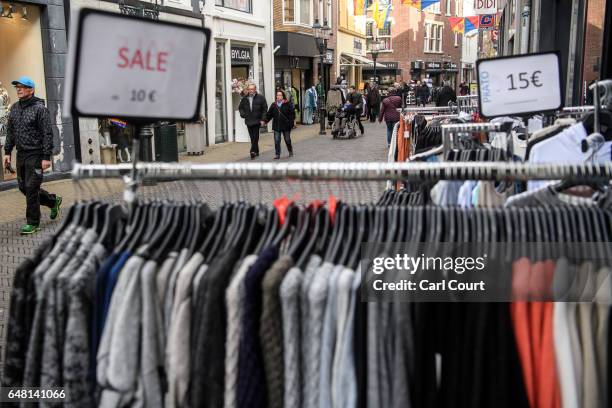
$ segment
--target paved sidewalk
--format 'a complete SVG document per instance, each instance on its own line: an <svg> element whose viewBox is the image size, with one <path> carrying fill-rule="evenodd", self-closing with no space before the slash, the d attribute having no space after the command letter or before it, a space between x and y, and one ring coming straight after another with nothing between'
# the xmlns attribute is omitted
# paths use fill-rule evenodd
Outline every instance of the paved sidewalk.
<svg viewBox="0 0 612 408"><path fill-rule="evenodd" d="M239 198L270 203L274 198L282 195L299 196L308 200L326 198L330 192L348 201L371 201L376 198L384 187L384 183L258 182L177 181L158 184L139 188L140 196L174 199L178 200L194 198L202 199L214 208L225 199L230 200ZM0 192L0 348L4 346L4 330L14 270L25 257L29 256L45 237L50 236L61 224L61 220L53 222L48 217L48 209L42 208L42 231L33 236L23 237L17 232L24 221L25 199L18 189ZM365 124L366 136L351 140L333 140L328 129L326 136L318 136L319 126L300 126L291 133L295 156L289 160L283 140L281 161L309 162L334 161L386 161L385 124ZM62 195L64 213L79 198L111 198L120 202L122 198L123 184L120 180L84 182L79 190L71 180L62 180L42 184L44 188L50 192ZM202 156L181 156L179 161L201 163L249 161L249 143L226 143L208 148ZM260 142L260 157L254 161L274 162L274 150L273 137L271 133L263 135ZM0 359L3 355L0 349Z"/></svg>

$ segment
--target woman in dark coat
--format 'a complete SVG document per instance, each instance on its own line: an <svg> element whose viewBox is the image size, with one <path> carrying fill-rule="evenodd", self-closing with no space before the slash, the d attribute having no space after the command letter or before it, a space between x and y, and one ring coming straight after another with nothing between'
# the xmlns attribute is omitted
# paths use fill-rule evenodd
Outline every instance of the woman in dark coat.
<svg viewBox="0 0 612 408"><path fill-rule="evenodd" d="M275 159L279 159L281 151L281 134L282 134L289 153L289 157L293 157L293 152L290 134L295 122L295 109L292 103L287 100L285 92L279 89L276 93L276 100L270 106L266 115L266 123L272 120L272 127L274 132L275 152Z"/></svg>

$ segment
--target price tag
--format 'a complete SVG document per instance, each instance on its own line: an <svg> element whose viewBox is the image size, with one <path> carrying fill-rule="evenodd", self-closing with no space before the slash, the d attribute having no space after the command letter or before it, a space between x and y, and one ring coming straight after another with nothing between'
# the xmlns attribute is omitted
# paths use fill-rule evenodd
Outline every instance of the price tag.
<svg viewBox="0 0 612 408"><path fill-rule="evenodd" d="M76 116L87 117L117 117L130 121L180 120L187 121L197 119L203 92L207 51L211 32L201 27L154 20L90 9L82 9L77 17L78 23L71 40L65 92L66 110Z"/></svg>
<svg viewBox="0 0 612 408"><path fill-rule="evenodd" d="M478 89L480 114L485 117L490 117L510 115L521 115L558 110L563 106L563 100L561 84L560 59L558 53L552 53L530 54L481 60L477 61Z"/></svg>

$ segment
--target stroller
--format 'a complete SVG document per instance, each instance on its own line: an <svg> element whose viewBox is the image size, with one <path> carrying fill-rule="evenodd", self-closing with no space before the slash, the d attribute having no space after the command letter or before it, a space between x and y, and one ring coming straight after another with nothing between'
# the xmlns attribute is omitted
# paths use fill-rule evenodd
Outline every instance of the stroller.
<svg viewBox="0 0 612 408"><path fill-rule="evenodd" d="M357 135L357 120L355 115L358 114L351 103L347 102L342 106L337 109L332 127L332 135L333 139L354 139Z"/></svg>

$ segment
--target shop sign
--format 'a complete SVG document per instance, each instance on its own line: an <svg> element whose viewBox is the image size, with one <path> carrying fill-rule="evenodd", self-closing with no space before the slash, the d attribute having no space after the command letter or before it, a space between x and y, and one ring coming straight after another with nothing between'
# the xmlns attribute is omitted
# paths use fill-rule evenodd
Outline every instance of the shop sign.
<svg viewBox="0 0 612 408"><path fill-rule="evenodd" d="M354 53L359 54L361 54L363 49L363 45L361 40L358 39L354 39Z"/></svg>
<svg viewBox="0 0 612 408"><path fill-rule="evenodd" d="M300 58L298 57L291 57L290 60L290 65L292 69L299 69L300 67Z"/></svg>
<svg viewBox="0 0 612 408"><path fill-rule="evenodd" d="M76 19L77 25L71 34L65 90L66 111L75 116L86 117L115 117L128 122L151 122L161 120L177 120L188 121L197 119L200 111L210 35L210 30L200 27L154 20L91 9L81 9Z"/></svg>
<svg viewBox="0 0 612 408"><path fill-rule="evenodd" d="M480 113L486 117L521 115L559 110L563 105L561 82L560 59L559 54L554 52L547 53L529 54L488 59L477 60L477 72Z"/></svg>
<svg viewBox="0 0 612 408"><path fill-rule="evenodd" d="M491 30L495 28L495 15L481 15L479 18L479 28L482 30Z"/></svg>
<svg viewBox="0 0 612 408"><path fill-rule="evenodd" d="M458 65L456 63L450 62L446 62L444 65L444 69L449 69L456 70L458 69Z"/></svg>
<svg viewBox="0 0 612 408"><path fill-rule="evenodd" d="M426 65L426 69L431 70L437 69L438 70L442 68L442 63L440 62L427 62Z"/></svg>
<svg viewBox="0 0 612 408"><path fill-rule="evenodd" d="M231 58L232 62L237 63L248 63L252 62L252 57L251 55L252 49L248 47L231 47Z"/></svg>
<svg viewBox="0 0 612 408"><path fill-rule="evenodd" d="M392 69L397 69L398 67L398 62L384 62L384 64L387 68Z"/></svg>
<svg viewBox="0 0 612 408"><path fill-rule="evenodd" d="M411 69L415 70L419 70L423 69L423 61L412 61L411 64Z"/></svg>
<svg viewBox="0 0 612 408"><path fill-rule="evenodd" d="M477 15L489 14L493 14L497 13L497 0L475 0L473 5L474 9L474 14Z"/></svg>
<svg viewBox="0 0 612 408"><path fill-rule="evenodd" d="M333 64L334 55L333 54L333 50L327 50L323 57L323 63L326 64Z"/></svg>

